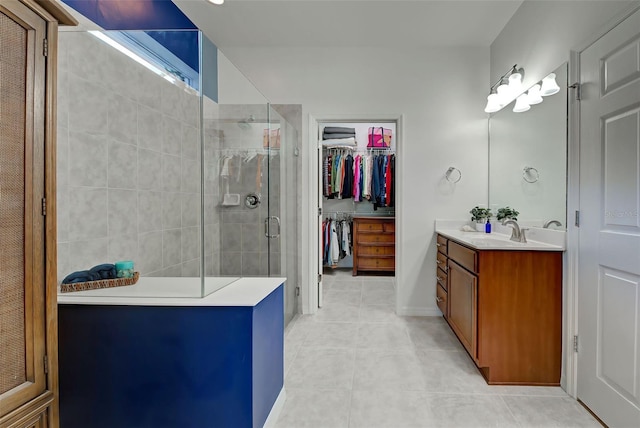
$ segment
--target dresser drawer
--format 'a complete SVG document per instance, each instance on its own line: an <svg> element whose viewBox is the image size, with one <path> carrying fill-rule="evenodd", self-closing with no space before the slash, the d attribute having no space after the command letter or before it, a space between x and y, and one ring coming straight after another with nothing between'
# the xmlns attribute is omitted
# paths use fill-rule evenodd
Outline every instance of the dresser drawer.
<svg viewBox="0 0 640 428"><path fill-rule="evenodd" d="M447 293L442 287L438 286L435 288L437 289L436 298L437 305L440 310L443 314L445 318L448 318L447 295Z"/></svg>
<svg viewBox="0 0 640 428"><path fill-rule="evenodd" d="M385 246L363 245L358 248L358 254L361 256L391 256L395 255L395 246L391 245Z"/></svg>
<svg viewBox="0 0 640 428"><path fill-rule="evenodd" d="M395 222L391 221L387 221L383 223L383 228L384 232L394 233L395 231Z"/></svg>
<svg viewBox="0 0 640 428"><path fill-rule="evenodd" d="M358 266L358 269L367 270L367 269L376 270L391 270L395 269L395 258L393 257L384 258L370 257L360 257L357 262Z"/></svg>
<svg viewBox="0 0 640 428"><path fill-rule="evenodd" d="M383 232L384 228L383 223L379 221L356 221L356 230L360 232Z"/></svg>
<svg viewBox="0 0 640 428"><path fill-rule="evenodd" d="M382 233L378 234L370 233L358 233L356 242L359 244L367 244L390 243L395 243L395 234L386 234Z"/></svg>
<svg viewBox="0 0 640 428"><path fill-rule="evenodd" d="M436 244L438 252L440 252L446 255L447 254L448 246L448 239L443 236L439 235L437 235L437 240Z"/></svg>
<svg viewBox="0 0 640 428"><path fill-rule="evenodd" d="M472 272L478 272L477 267L477 252L459 244L451 240L448 245L448 252L449 258L453 260L461 266L468 270Z"/></svg>

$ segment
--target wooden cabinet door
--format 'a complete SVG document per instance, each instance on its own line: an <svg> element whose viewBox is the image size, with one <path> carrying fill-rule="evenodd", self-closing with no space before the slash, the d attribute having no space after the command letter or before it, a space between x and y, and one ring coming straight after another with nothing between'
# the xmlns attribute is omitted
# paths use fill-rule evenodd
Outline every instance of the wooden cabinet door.
<svg viewBox="0 0 640 428"><path fill-rule="evenodd" d="M45 360L46 345L45 306L46 292L45 269L45 228L42 205L45 194L44 154L45 128L45 69L44 44L47 22L23 4L14 0L3 0L0 4L0 314L0 426L13 426L33 422L38 426L42 425L30 416L24 419L24 414L38 410L26 408L33 402L42 413L44 403L53 399L53 393L46 393Z"/></svg>
<svg viewBox="0 0 640 428"><path fill-rule="evenodd" d="M448 293L449 307L448 320L450 325L462 343L474 360L477 358L476 345L477 327L477 277L467 271L452 260L448 260L448 264L449 268L448 272L449 284Z"/></svg>

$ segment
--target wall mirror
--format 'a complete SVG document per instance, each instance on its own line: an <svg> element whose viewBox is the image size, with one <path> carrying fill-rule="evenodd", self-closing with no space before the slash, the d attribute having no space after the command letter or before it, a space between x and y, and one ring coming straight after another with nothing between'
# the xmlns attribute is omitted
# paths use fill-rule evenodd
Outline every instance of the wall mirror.
<svg viewBox="0 0 640 428"><path fill-rule="evenodd" d="M508 206L519 211L518 221L533 227L541 227L547 222L554 220L561 222L561 227L554 224L548 227L555 229L566 229L567 142L567 62L553 71L560 89L558 93L544 97L541 103L532 105L528 111L517 113L513 111L513 102L489 117L489 206L495 216L499 208Z"/></svg>

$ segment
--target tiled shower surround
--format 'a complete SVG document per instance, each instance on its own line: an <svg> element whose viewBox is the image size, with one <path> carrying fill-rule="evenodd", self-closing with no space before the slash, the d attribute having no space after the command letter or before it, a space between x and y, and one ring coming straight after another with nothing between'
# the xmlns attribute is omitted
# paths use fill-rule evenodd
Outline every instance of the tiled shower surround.
<svg viewBox="0 0 640 428"><path fill-rule="evenodd" d="M58 95L58 276L60 280L70 272L89 268L97 264L133 259L139 272L147 276L198 276L200 271L200 185L199 98L148 70L88 33L74 32L60 32ZM215 208L218 190L217 174L213 173L216 161L205 162L205 207L205 251L206 275L219 275L219 216ZM205 130L208 152L214 153L219 143L218 132Z"/></svg>

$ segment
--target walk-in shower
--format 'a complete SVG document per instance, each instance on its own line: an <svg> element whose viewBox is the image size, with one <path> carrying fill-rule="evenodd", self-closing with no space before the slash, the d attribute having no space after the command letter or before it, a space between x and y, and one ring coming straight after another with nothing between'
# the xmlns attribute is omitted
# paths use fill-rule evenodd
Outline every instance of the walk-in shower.
<svg viewBox="0 0 640 428"><path fill-rule="evenodd" d="M213 280L222 285L243 276L286 276L286 321L298 311L295 290L300 281L298 195L300 160L297 155L300 125L295 105L277 110L199 31L168 31L161 37L150 37L141 31L61 31L58 82L58 279L64 278L68 273L106 262L133 260L142 277L200 278L202 286L194 298L206 295ZM186 64L157 42L173 35L197 40L198 64Z"/></svg>

